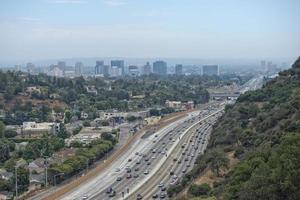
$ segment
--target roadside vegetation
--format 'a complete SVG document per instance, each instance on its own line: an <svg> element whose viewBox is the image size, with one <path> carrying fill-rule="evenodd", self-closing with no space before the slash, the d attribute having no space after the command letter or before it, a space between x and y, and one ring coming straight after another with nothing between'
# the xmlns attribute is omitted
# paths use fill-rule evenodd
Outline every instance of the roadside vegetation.
<svg viewBox="0 0 300 200"><path fill-rule="evenodd" d="M177 200L184 199L193 199L197 197L205 198L209 197L227 200L239 199L243 200L260 199L280 199L295 200L300 198L300 183L299 179L300 175L300 57L293 65L291 69L280 72L279 76L269 82L260 90L248 92L238 98L236 104L226 107L226 112L217 123L214 127L208 149L203 155L199 156L192 171L185 175L180 184L169 188L167 193L171 196L177 196ZM208 189L207 185L195 185L195 180L203 175L206 170L212 170L215 176L222 179L215 178L214 182L210 184L211 190ZM228 170L228 152L234 152L234 157L240 161L232 169Z"/></svg>

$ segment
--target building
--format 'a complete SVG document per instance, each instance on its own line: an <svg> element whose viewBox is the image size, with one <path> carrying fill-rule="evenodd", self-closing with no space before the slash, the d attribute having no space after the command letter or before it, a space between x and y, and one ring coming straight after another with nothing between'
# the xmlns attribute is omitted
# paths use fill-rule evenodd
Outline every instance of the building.
<svg viewBox="0 0 300 200"><path fill-rule="evenodd" d="M96 61L95 71L95 75L103 74L103 71L104 61Z"/></svg>
<svg viewBox="0 0 300 200"><path fill-rule="evenodd" d="M102 72L104 77L108 77L110 75L111 67L108 65L103 65Z"/></svg>
<svg viewBox="0 0 300 200"><path fill-rule="evenodd" d="M33 74L35 71L35 67L33 63L27 63L26 66L27 71L29 74Z"/></svg>
<svg viewBox="0 0 300 200"><path fill-rule="evenodd" d="M62 61L58 61L57 63L57 67L63 71L65 71L67 67L66 64L66 62Z"/></svg>
<svg viewBox="0 0 300 200"><path fill-rule="evenodd" d="M58 132L59 130L59 124L57 123L49 123L45 122L41 123L31 122L23 122L22 129L22 135L25 136L39 136L45 134L54 134Z"/></svg>
<svg viewBox="0 0 300 200"><path fill-rule="evenodd" d="M215 75L218 76L219 74L219 69L218 65L204 65L202 68L202 75L206 75L211 76Z"/></svg>
<svg viewBox="0 0 300 200"><path fill-rule="evenodd" d="M125 75L124 60L111 60L111 67L119 67L117 68L121 69L121 75Z"/></svg>
<svg viewBox="0 0 300 200"><path fill-rule="evenodd" d="M163 75L167 75L167 63L164 61L157 61L153 63L153 73L156 74Z"/></svg>
<svg viewBox="0 0 300 200"><path fill-rule="evenodd" d="M48 73L50 76L60 77L64 77L64 71L56 65L52 65L51 64L50 69Z"/></svg>
<svg viewBox="0 0 300 200"><path fill-rule="evenodd" d="M76 62L75 67L75 75L80 76L82 72L83 64L82 62Z"/></svg>
<svg viewBox="0 0 300 200"><path fill-rule="evenodd" d="M113 66L112 65L111 70L110 76L113 77L117 77L122 75L122 68L120 68L117 66Z"/></svg>
<svg viewBox="0 0 300 200"><path fill-rule="evenodd" d="M151 74L152 70L151 71L151 66L149 62L147 62L146 65L143 66L142 73L143 75L147 75Z"/></svg>
<svg viewBox="0 0 300 200"><path fill-rule="evenodd" d="M138 76L139 76L140 72L138 67L134 65L130 65L129 67L128 65L128 70L129 76L135 76L133 77Z"/></svg>
<svg viewBox="0 0 300 200"><path fill-rule="evenodd" d="M175 67L175 74L178 76L183 74L183 66L181 64L177 64Z"/></svg>
<svg viewBox="0 0 300 200"><path fill-rule="evenodd" d="M182 102L180 101L171 101L167 100L165 103L166 107L177 109L181 109L182 107Z"/></svg>

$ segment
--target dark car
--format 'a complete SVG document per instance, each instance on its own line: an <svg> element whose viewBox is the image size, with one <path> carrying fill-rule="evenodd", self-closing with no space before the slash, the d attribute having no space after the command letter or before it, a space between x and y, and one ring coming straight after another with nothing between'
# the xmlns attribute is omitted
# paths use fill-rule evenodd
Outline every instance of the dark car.
<svg viewBox="0 0 300 200"><path fill-rule="evenodd" d="M143 196L140 194L137 195L137 200L139 200L143 199Z"/></svg>
<svg viewBox="0 0 300 200"><path fill-rule="evenodd" d="M117 181L121 181L122 179L122 177L117 177Z"/></svg>

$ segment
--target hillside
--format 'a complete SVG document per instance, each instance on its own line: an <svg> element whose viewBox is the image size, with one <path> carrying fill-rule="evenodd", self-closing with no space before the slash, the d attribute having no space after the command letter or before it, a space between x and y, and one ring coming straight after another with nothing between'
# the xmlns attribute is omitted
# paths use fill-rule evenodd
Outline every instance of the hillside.
<svg viewBox="0 0 300 200"><path fill-rule="evenodd" d="M300 56L297 61L293 64L291 69L280 72L279 76L269 82L261 89L256 91L248 92L238 98L236 104L226 107L226 112L214 127L208 150L204 155L199 157L196 165L192 171L186 176L181 185L190 185L188 191L176 199L191 199L196 196L204 197L213 196L219 199L231 200L236 199L248 200L255 199L287 199L294 200L299 199L300 195L300 86ZM208 170L214 171L213 182L210 186L206 185L197 185L195 181L200 175L205 175ZM238 162L234 166L230 166L229 153L233 153ZM178 189L179 186L169 188L169 194L173 194L182 191L184 187Z"/></svg>

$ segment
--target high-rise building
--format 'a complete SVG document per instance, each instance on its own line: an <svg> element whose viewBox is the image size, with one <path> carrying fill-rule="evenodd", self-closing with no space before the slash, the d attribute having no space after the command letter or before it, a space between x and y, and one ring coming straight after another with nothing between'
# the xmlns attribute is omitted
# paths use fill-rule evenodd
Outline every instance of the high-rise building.
<svg viewBox="0 0 300 200"><path fill-rule="evenodd" d="M59 68L64 71L66 70L66 62L63 61L59 61L57 65L58 67Z"/></svg>
<svg viewBox="0 0 300 200"><path fill-rule="evenodd" d="M114 67L115 66L121 69L122 75L125 75L124 60L111 60L111 67Z"/></svg>
<svg viewBox="0 0 300 200"><path fill-rule="evenodd" d="M139 68L138 67L134 65L130 65L129 67L128 65L128 70L129 76L137 76L141 73L139 73Z"/></svg>
<svg viewBox="0 0 300 200"><path fill-rule="evenodd" d="M182 64L177 64L175 67L175 71L176 75L182 75L183 73L183 68Z"/></svg>
<svg viewBox="0 0 300 200"><path fill-rule="evenodd" d="M163 75L167 75L167 63L164 61L157 61L153 63L153 73L156 74Z"/></svg>
<svg viewBox="0 0 300 200"><path fill-rule="evenodd" d="M103 65L102 68L102 72L105 77L108 77L110 75L111 67L112 66L107 65Z"/></svg>
<svg viewBox="0 0 300 200"><path fill-rule="evenodd" d="M151 74L151 66L149 62L147 62L146 65L143 66L142 74L147 75Z"/></svg>
<svg viewBox="0 0 300 200"><path fill-rule="evenodd" d="M103 74L103 71L104 61L96 61L95 71L95 75Z"/></svg>
<svg viewBox="0 0 300 200"><path fill-rule="evenodd" d="M121 76L122 72L122 69L116 66L112 66L111 69L110 77L111 76L112 77L116 77Z"/></svg>
<svg viewBox="0 0 300 200"><path fill-rule="evenodd" d="M83 63L81 62L76 62L75 67L75 75L81 75L81 71L83 67Z"/></svg>
<svg viewBox="0 0 300 200"><path fill-rule="evenodd" d="M217 75L218 77L219 73L219 69L218 65L204 65L202 68L202 75L206 75L210 76Z"/></svg>
<svg viewBox="0 0 300 200"><path fill-rule="evenodd" d="M35 69L35 67L33 63L27 63L26 67L27 71L29 74L33 74Z"/></svg>

